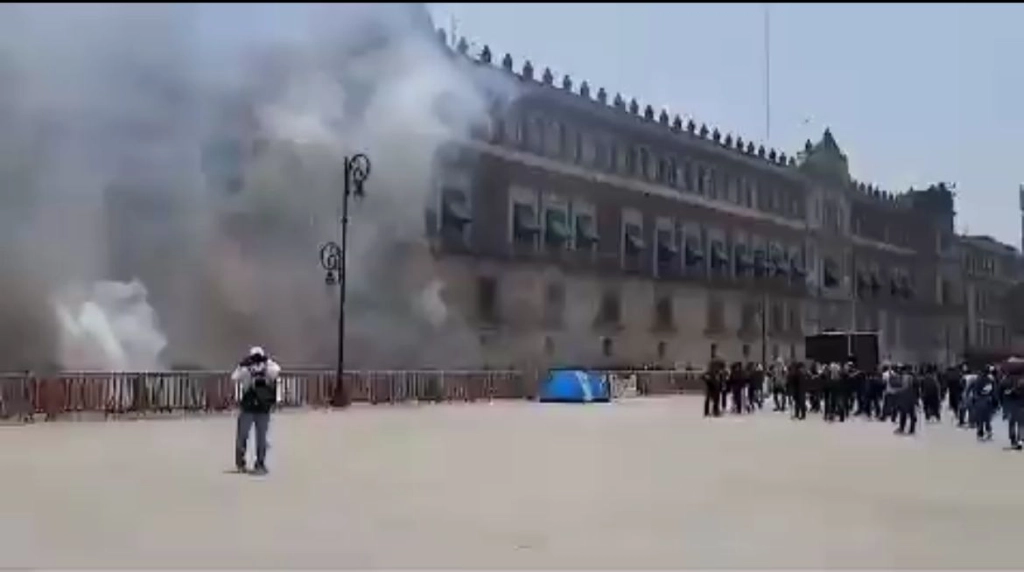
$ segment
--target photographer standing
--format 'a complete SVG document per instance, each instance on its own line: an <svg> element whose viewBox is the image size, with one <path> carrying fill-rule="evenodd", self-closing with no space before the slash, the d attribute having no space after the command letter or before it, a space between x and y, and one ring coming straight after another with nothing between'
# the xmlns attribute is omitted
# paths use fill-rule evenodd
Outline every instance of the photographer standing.
<svg viewBox="0 0 1024 572"><path fill-rule="evenodd" d="M263 474L267 472L265 461L268 443L267 438L270 420L270 414L277 401L277 380L280 373L280 366L268 357L261 347L253 347L232 373L231 379L242 392L239 400L240 410L237 421L235 456L235 465L239 472L246 472L246 455L249 433L255 426L256 460L253 471L257 474Z"/></svg>

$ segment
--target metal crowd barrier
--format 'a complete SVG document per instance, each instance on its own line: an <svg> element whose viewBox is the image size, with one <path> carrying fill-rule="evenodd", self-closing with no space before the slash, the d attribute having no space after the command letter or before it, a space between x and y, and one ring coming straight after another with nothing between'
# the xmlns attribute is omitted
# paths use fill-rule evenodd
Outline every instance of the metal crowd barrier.
<svg viewBox="0 0 1024 572"><path fill-rule="evenodd" d="M48 420L92 414L104 417L169 413L205 413L231 410L237 405L241 391L231 380L228 371L193 371L189 372L68 372L52 376L38 376L31 373L0 374L0 421L27 422L41 417ZM378 370L345 372L345 381L351 400L356 403L397 404L486 401L500 399L534 399L537 395L544 372L502 371ZM601 371L608 381L614 398L676 394L701 388L700 371L643 371ZM329 408L335 387L334 371L310 370L283 371L278 384L279 405L284 408Z"/></svg>
<svg viewBox="0 0 1024 572"><path fill-rule="evenodd" d="M615 370L603 372L609 381L612 397L618 399L645 396L664 396L701 391L703 388L702 371L688 370Z"/></svg>

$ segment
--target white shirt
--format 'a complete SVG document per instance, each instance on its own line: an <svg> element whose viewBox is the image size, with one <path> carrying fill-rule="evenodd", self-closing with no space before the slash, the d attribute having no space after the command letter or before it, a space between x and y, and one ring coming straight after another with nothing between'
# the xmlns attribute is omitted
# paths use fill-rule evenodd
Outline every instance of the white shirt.
<svg viewBox="0 0 1024 572"><path fill-rule="evenodd" d="M897 374L891 370L886 370L882 375L883 383L885 387L885 393L890 394L895 392L892 382L894 381L894 376Z"/></svg>

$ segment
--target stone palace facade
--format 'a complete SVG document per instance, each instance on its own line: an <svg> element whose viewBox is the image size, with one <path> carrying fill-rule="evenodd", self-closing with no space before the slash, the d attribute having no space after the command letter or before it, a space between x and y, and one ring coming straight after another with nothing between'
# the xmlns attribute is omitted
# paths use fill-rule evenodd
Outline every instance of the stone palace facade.
<svg viewBox="0 0 1024 572"><path fill-rule="evenodd" d="M953 363L973 344L998 349L1009 345L1009 336L977 315L977 270L966 271L986 245L955 235L953 191L945 182L896 194L854 179L842 149L829 129L797 153L786 153L623 97L524 63L517 66L509 54L495 62L488 47L473 55L461 39L452 56L464 58L482 73L505 74L519 84L519 97L495 114L491 128L477 133L439 161L434 201L428 217L433 252L447 279L450 296L477 328L490 366L525 360L567 364L702 366L713 356L729 360L802 359L804 335L828 329L874 330L880 334L882 359L915 362Z"/></svg>

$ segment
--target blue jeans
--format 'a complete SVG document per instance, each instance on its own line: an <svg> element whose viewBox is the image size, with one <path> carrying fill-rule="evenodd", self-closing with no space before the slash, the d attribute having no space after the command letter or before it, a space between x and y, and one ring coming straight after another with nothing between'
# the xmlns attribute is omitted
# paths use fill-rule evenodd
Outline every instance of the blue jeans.
<svg viewBox="0 0 1024 572"><path fill-rule="evenodd" d="M251 413L242 411L238 414L236 432L235 463L237 468L244 468L246 464L246 454L249 435L251 430L255 426L256 456L256 467L264 467L268 444L267 437L270 420L270 413Z"/></svg>

